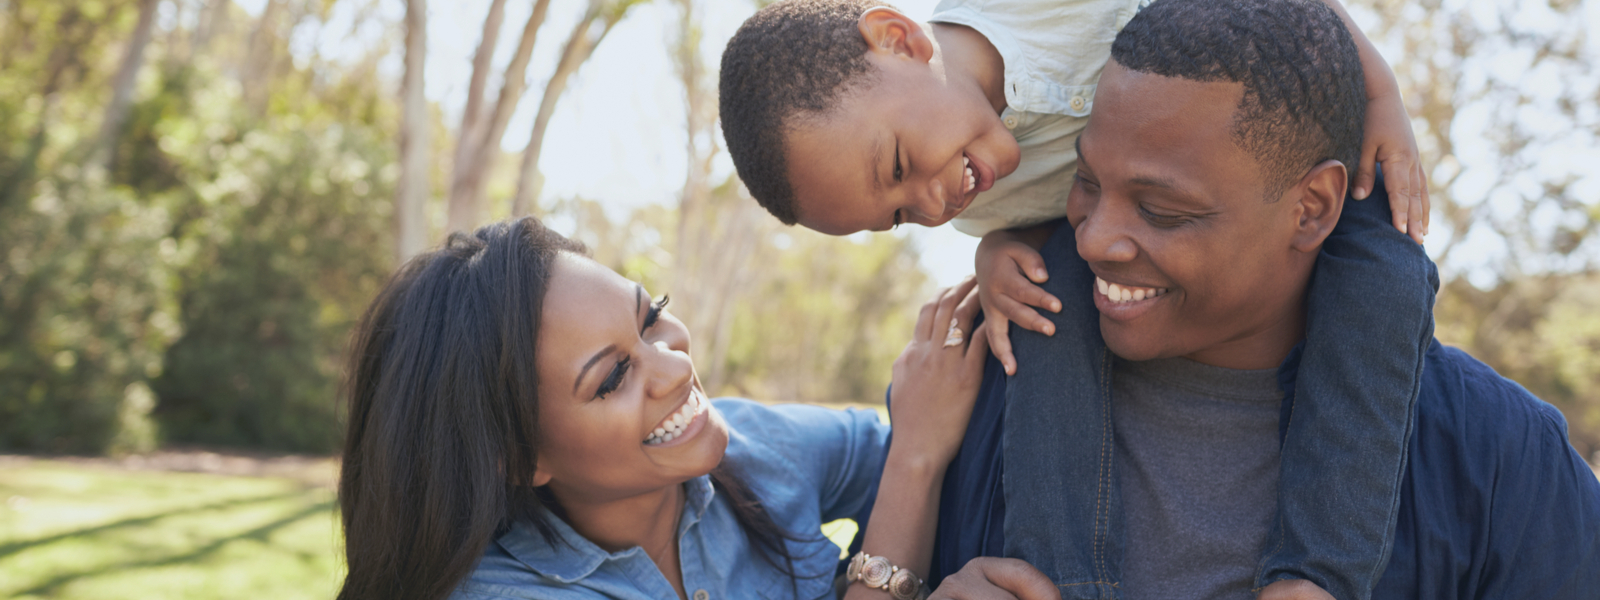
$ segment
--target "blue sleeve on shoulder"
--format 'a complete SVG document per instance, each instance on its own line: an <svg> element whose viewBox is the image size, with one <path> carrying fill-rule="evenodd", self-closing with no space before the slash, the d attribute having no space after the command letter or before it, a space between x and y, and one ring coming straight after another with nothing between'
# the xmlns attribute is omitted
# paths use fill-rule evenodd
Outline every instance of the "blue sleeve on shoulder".
<svg viewBox="0 0 1600 600"><path fill-rule="evenodd" d="M765 450L750 449L753 457L779 458L788 464L816 490L820 503L820 515L823 523L842 518L849 518L872 503L871 491L881 475L887 448L889 427L879 421L876 411L857 409L839 410L809 405L792 404L768 406L744 399L718 399L712 403L724 416L742 442ZM779 465L751 465L746 468L770 468Z"/></svg>

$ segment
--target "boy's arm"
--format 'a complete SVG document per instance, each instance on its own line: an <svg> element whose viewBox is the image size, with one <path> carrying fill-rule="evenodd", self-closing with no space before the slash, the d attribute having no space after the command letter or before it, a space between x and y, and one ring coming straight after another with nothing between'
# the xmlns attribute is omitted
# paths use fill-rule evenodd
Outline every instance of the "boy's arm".
<svg viewBox="0 0 1600 600"><path fill-rule="evenodd" d="M1048 335L1054 335L1054 326L1030 306L1044 308L1053 312L1061 311L1061 302L1037 285L1048 280L1048 273L1038 249L1042 247L1065 220L1057 220L1029 227L994 231L984 236L975 256L975 269L980 300L984 311L989 347L1009 376L1016 373L1016 362L1009 342L1009 322L1014 321L1024 328Z"/></svg>
<svg viewBox="0 0 1600 600"><path fill-rule="evenodd" d="M1363 71L1368 103L1360 162L1351 195L1359 201L1370 196L1376 176L1375 162L1383 164L1393 217L1393 226L1421 244L1428 228L1430 206L1426 178L1409 119L1393 71L1361 29L1356 26L1339 0L1321 0L1341 18L1357 46Z"/></svg>

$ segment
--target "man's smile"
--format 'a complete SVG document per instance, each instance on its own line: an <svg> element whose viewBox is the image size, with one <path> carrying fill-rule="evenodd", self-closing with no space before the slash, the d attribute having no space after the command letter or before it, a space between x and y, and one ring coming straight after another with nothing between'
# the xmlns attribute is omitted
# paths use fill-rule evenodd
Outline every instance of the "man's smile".
<svg viewBox="0 0 1600 600"><path fill-rule="evenodd" d="M1094 300L1097 308L1102 314L1115 321L1129 321L1144 315L1171 292L1171 288L1163 287L1151 287L1109 282L1096 275Z"/></svg>

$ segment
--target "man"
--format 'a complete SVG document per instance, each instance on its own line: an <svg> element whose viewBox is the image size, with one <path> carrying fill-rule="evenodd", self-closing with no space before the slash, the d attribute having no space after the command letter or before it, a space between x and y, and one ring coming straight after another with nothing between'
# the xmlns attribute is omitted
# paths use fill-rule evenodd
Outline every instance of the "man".
<svg viewBox="0 0 1600 600"><path fill-rule="evenodd" d="M1067 303L1094 301L1098 323L1085 323L1070 309L1053 316L1056 336L1016 332L1018 375L1008 380L992 360L961 451L947 473L934 568L935 597L968 598L1219 598L1328 597L1319 590L1271 579L1255 559L1264 545L1283 542L1273 522L1281 441L1296 430L1295 380L1301 360L1338 360L1301 355L1312 269L1338 268L1337 257L1317 260L1317 251L1340 219L1389 219L1383 199L1345 203L1352 164L1304 152L1359 133L1360 119L1320 118L1339 111L1339 93L1291 76L1337 58L1311 38L1289 34L1305 2L1159 0L1135 17L1119 35L1095 98L1097 108L1080 140L1080 173L1069 197L1069 218L1041 248L1052 276L1045 289ZM1435 343L1427 351L1390 556L1382 573L1346 574L1371 585L1373 598L1593 598L1600 590L1600 483L1567 443L1565 422L1557 411L1464 353ZM1054 411L1051 393L1068 387L1050 378L1072 336L1097 334L1110 352L1101 358L1105 411L1090 415ZM1083 474L1104 479L1104 508L1090 515L1058 515L1050 503L1051 487ZM1102 456L1063 455L1051 444L1050 427L1067 419L1100 419L1106 432ZM1349 289L1325 301L1382 303L1387 290ZM1342 551L1346 539L1302 540L1313 560ZM1112 285L1147 292L1131 303L1107 295ZM1093 558L1094 573L1063 572L1085 554ZM1416 276L1416 286L1438 285L1430 272ZM1371 332L1372 343L1410 332Z"/></svg>

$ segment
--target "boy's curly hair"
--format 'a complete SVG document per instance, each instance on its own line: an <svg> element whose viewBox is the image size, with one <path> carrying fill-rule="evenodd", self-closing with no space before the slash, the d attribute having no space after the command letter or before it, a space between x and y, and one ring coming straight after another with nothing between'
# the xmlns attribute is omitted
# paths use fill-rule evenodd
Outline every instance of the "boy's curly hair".
<svg viewBox="0 0 1600 600"><path fill-rule="evenodd" d="M1110 59L1132 71L1202 82L1242 82L1245 93L1234 115L1233 134L1235 141L1261 163L1269 199L1275 200L1313 166L1329 158L1341 161L1353 178L1359 163L1367 101L1363 72L1356 43L1338 15L1319 0L1157 0L1137 14L1115 38Z"/></svg>
<svg viewBox="0 0 1600 600"><path fill-rule="evenodd" d="M867 57L868 46L857 28L859 17L870 8L889 5L877 0L781 0L758 11L739 28L722 54L719 93L720 117L725 140L738 174L753 196L768 211L788 226L797 222L794 192L788 179L784 135L798 117L827 115L847 90L871 79L872 72Z"/></svg>

